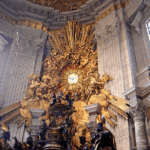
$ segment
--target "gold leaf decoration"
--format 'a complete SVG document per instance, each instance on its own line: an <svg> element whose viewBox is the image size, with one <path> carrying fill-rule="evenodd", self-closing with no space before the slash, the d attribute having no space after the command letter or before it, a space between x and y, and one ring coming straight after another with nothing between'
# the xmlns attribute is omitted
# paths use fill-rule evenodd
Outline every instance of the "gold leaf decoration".
<svg viewBox="0 0 150 150"><path fill-rule="evenodd" d="M74 21L72 22L69 21L67 25L64 26L64 28L57 30L49 31L49 40L53 47L49 56L45 58L42 64L42 73L38 75L33 74L28 77L29 81L29 85L26 91L26 96L21 102L21 106L16 104L15 108L19 107L21 116L20 121L17 118L16 122L20 122L18 124L19 127L25 120L27 129L31 122L32 116L29 109L31 108L42 109L46 110L45 116L43 116L39 119L45 119L48 126L50 123L50 117L48 111L50 102L52 101L52 94L57 94L62 91L64 94L68 94L71 98L75 99L73 105L77 111L72 114L73 124L76 128L80 128L81 123L83 127L87 121L88 123L88 113L85 111L84 106L99 102L98 103L101 105L101 110L99 113L104 116L107 122L113 127L117 125L116 123L117 117L116 113L118 113L127 119L126 109L129 108L127 100L111 95L110 91L104 88L106 82L114 79L105 73L101 78L98 72L98 61L97 50L94 49L96 43L93 42L93 26L90 25L84 26ZM8 113L9 111L5 110L7 108L2 108ZM89 132L85 135L89 136ZM80 133L76 133L76 135L80 135ZM61 103L65 103L62 100ZM15 113L18 115L18 112Z"/></svg>

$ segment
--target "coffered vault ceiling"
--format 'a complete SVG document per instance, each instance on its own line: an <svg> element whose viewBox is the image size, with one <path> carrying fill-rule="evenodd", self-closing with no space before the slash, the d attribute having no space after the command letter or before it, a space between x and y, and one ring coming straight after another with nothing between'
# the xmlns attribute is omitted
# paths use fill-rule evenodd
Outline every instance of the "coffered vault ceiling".
<svg viewBox="0 0 150 150"><path fill-rule="evenodd" d="M68 11L80 9L80 6L84 4L85 4L86 1L89 1L87 0L27 0L33 3L45 6L55 7L53 8L58 9L63 12L64 11Z"/></svg>

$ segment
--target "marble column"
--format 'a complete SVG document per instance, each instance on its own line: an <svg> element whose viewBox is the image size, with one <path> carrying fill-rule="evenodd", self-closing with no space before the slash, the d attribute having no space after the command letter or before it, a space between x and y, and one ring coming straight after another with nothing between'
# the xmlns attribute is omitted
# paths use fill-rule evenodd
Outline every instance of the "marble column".
<svg viewBox="0 0 150 150"><path fill-rule="evenodd" d="M148 141L146 132L145 119L145 106L143 104L139 103L135 106L130 108L132 109L131 110L130 112L132 117L133 117L135 129L136 143L137 150L148 150Z"/></svg>
<svg viewBox="0 0 150 150"><path fill-rule="evenodd" d="M39 137L39 125L29 125L30 133L31 136L33 140L33 143L34 145L37 144Z"/></svg>
<svg viewBox="0 0 150 150"><path fill-rule="evenodd" d="M92 137L95 133L96 129L96 118L99 113L101 108L99 103L94 103L96 104L87 105L89 106L84 106L85 110L89 113L89 117L87 118L89 118L89 122L86 123L88 129L89 127L91 134Z"/></svg>
<svg viewBox="0 0 150 150"><path fill-rule="evenodd" d="M33 119L32 118L32 123L30 126L29 124L30 134L33 139L33 143L36 144L38 142L39 136L39 132L40 120L39 119L45 111L45 109L36 109L30 108L30 111L32 115Z"/></svg>

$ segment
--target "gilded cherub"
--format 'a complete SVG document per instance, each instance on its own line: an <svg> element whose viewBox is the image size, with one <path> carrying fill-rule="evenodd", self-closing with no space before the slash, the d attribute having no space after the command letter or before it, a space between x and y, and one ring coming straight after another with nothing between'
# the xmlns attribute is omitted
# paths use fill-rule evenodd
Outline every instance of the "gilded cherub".
<svg viewBox="0 0 150 150"><path fill-rule="evenodd" d="M7 141L10 141L10 132L8 131L7 125L5 123L2 124L2 127L1 127L3 131L3 133L0 135L0 139L1 141L0 141L0 145L2 147L3 150L7 150L8 149L9 150L10 148L9 144L7 143ZM1 139L2 139L2 140Z"/></svg>
<svg viewBox="0 0 150 150"><path fill-rule="evenodd" d="M48 75L43 75L42 79L40 83L40 85L37 89L36 92L36 96L40 98L43 98L47 99L49 98L45 95L48 94L48 89L50 89L50 85L49 85L52 78Z"/></svg>
<svg viewBox="0 0 150 150"><path fill-rule="evenodd" d="M99 89L102 89L100 88L104 85L104 81L103 83L99 78L99 76L100 76L98 72L94 72L96 73L89 73L87 77L84 81L87 85L88 82L87 88L89 92L88 91L87 104L89 100L89 98L92 96L90 95L97 93L95 94L99 94Z"/></svg>
<svg viewBox="0 0 150 150"><path fill-rule="evenodd" d="M98 69L98 60L96 54L95 56L90 58L92 60L90 61L89 62L87 66L86 64L86 69L87 73L94 72L96 72Z"/></svg>
<svg viewBox="0 0 150 150"><path fill-rule="evenodd" d="M106 74L108 73L104 72L104 74L101 79L102 82L107 83L105 82L115 79L113 78Z"/></svg>
<svg viewBox="0 0 150 150"><path fill-rule="evenodd" d="M39 76L40 78L40 74L36 75L35 74L36 73L31 74L29 77L28 75L29 83L32 84L36 81L39 82L40 81Z"/></svg>
<svg viewBox="0 0 150 150"><path fill-rule="evenodd" d="M26 96L29 97L29 98L34 96L35 91L38 87L40 84L40 78L39 80L40 75L38 73L37 77L34 73L32 74L28 77L29 79L29 86L26 91Z"/></svg>

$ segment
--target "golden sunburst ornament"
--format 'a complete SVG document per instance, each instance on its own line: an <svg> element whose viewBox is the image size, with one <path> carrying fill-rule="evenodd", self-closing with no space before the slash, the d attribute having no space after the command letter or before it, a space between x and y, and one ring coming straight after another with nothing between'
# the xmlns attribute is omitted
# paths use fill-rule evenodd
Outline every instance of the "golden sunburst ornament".
<svg viewBox="0 0 150 150"><path fill-rule="evenodd" d="M82 69L78 69L80 68L76 65L71 65L73 66L69 66L65 67L61 73L61 85L60 85L63 92L65 92L69 90L70 91L74 91L78 89L82 86L83 78L84 78L83 74L84 70Z"/></svg>
<svg viewBox="0 0 150 150"><path fill-rule="evenodd" d="M78 81L78 75L75 73L71 73L68 77L68 83L71 84L76 84Z"/></svg>

